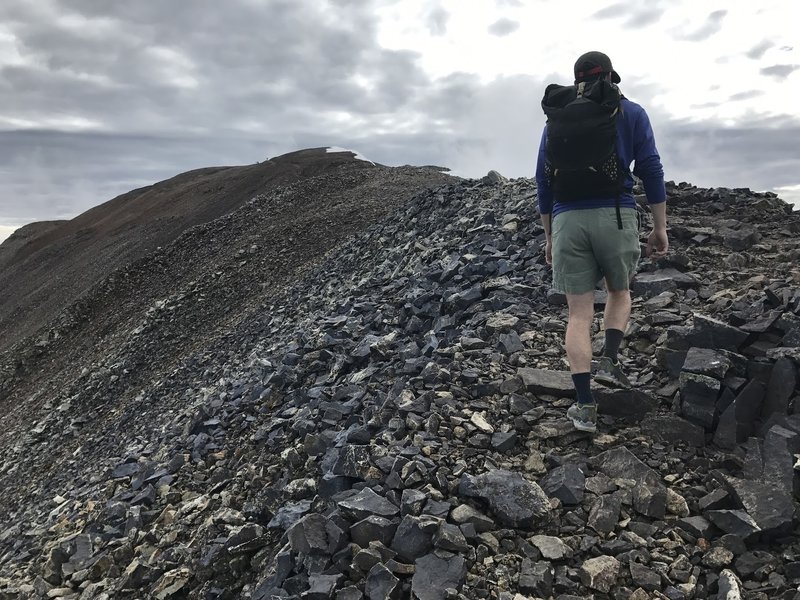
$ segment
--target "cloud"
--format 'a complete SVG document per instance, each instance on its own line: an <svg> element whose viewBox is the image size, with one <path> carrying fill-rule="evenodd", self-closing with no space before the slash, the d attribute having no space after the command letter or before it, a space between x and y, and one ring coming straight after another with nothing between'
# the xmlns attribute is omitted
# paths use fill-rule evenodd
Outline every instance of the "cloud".
<svg viewBox="0 0 800 600"><path fill-rule="evenodd" d="M729 101L742 101L762 96L766 93L762 90L750 90L734 94L729 97Z"/></svg>
<svg viewBox="0 0 800 600"><path fill-rule="evenodd" d="M659 7L657 2L653 2L648 6L633 6L623 3L613 4L599 10L592 14L592 18L602 19L625 18L623 25L626 28L641 28L659 21L664 12L664 8Z"/></svg>
<svg viewBox="0 0 800 600"><path fill-rule="evenodd" d="M655 23L658 22L665 11L663 9L656 7L651 7L649 8L641 8L635 11L631 16L624 24L625 27L630 28L642 28Z"/></svg>
<svg viewBox="0 0 800 600"><path fill-rule="evenodd" d="M699 103L691 105L691 109L700 110L704 109L715 108L720 107L722 103L711 101L703 103Z"/></svg>
<svg viewBox="0 0 800 600"><path fill-rule="evenodd" d="M764 40L759 43L746 52L746 57L756 60L761 59L767 50L768 50L774 46L774 42L768 40Z"/></svg>
<svg viewBox="0 0 800 600"><path fill-rule="evenodd" d="M772 77L780 80L785 79L792 73L800 68L800 65L794 64L780 64L760 69L760 74Z"/></svg>
<svg viewBox="0 0 800 600"><path fill-rule="evenodd" d="M624 16L630 13L630 9L625 3L619 3L610 5L599 10L592 14L592 18L603 19Z"/></svg>
<svg viewBox="0 0 800 600"><path fill-rule="evenodd" d="M510 34L517 30L520 26L519 22L505 18L501 18L489 26L488 30L492 35L501 36L505 36Z"/></svg>
<svg viewBox="0 0 800 600"><path fill-rule="evenodd" d="M20 56L0 52L0 227L18 226L34 220L68 218L117 195L194 168L248 163L302 148L333 145L356 149L382 164L439 164L465 176L480 176L493 167L512 177L533 175L539 134L544 121L539 105L545 82L563 80L560 73L498 78L488 82L470 73L454 73L438 79L425 74L417 52L385 49L379 44L376 5L390 0L201 0L190 3L110 2L102 0L4 0L0 39L12 38ZM707 126L681 122L655 110L652 115L660 147L673 178L704 184L758 187L797 184L789 176L800 171L800 159L794 150L800 132L796 120L766 121L757 113L746 119L747 129L714 133L717 122ZM666 91L633 76L626 76L625 93L647 106ZM600 12L623 23L648 21L661 13L660 7L613 12L614 3ZM434 32L447 30L447 14L433 10L424 23ZM761 71L775 78L787 77L797 66L776 64ZM494 35L506 35L520 26L515 20L499 19ZM731 96L730 101L746 100L744 92Z"/></svg>
<svg viewBox="0 0 800 600"><path fill-rule="evenodd" d="M387 50L378 45L376 16L369 2L331 4L309 0L275 0L267 5L256 0L237 0L235 8L205 0L173 7L149 1L126 6L85 0L46 5L55 7L48 13L15 0L21 18L10 25L24 59L23 65L7 65L0 70L0 90L13 89L2 116L33 127L52 127L41 115L56 115L75 122L97 122L102 131L198 133L227 129L270 128L274 122L298 126L324 113L357 114L401 111L427 81L416 53Z"/></svg>
<svg viewBox="0 0 800 600"><path fill-rule="evenodd" d="M435 36L442 36L446 34L447 30L447 24L451 15L442 7L436 7L427 15L426 23L431 34Z"/></svg>
<svg viewBox="0 0 800 600"><path fill-rule="evenodd" d="M700 28L688 33L681 31L676 33L676 38L681 40L697 42L706 40L721 30L723 21L727 14L727 10L718 10L709 14L705 22Z"/></svg>

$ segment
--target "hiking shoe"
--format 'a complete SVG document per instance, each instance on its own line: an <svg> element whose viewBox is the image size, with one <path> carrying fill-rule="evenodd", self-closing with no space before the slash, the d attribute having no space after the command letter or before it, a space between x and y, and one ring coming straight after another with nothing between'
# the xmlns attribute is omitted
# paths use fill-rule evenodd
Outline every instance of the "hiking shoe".
<svg viewBox="0 0 800 600"><path fill-rule="evenodd" d="M594 376L595 381L602 384L615 387L626 388L630 388L630 382L623 372L619 362L614 363L609 357L604 356L599 359Z"/></svg>
<svg viewBox="0 0 800 600"><path fill-rule="evenodd" d="M567 417L571 419L575 428L580 431L592 432L596 432L597 411L597 407L596 403L590 403L582 404L575 402L567 411Z"/></svg>

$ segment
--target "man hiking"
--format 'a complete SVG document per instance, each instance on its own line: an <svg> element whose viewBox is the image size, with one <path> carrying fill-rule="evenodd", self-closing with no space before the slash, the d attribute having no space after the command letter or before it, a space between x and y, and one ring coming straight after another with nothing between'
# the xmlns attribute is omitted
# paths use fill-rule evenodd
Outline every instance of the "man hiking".
<svg viewBox="0 0 800 600"><path fill-rule="evenodd" d="M546 261L553 266L553 289L565 293L568 306L568 321L565 346L578 401L567 412L577 430L596 432L597 407L590 388L592 360L591 329L594 316L594 292L599 281L604 278L608 294L604 315L605 347L595 373L597 382L623 387L630 385L618 362L618 351L630 317L631 301L629 286L640 258L639 227L630 165L635 164L632 173L641 179L653 217L653 229L647 240L647 255L655 257L664 256L669 248L666 227L666 195L662 165L648 116L642 107L622 96L617 85L621 79L604 53L593 51L581 56L574 65L575 86L549 85L541 103L548 118L541 140L536 171L539 207L546 236Z"/></svg>

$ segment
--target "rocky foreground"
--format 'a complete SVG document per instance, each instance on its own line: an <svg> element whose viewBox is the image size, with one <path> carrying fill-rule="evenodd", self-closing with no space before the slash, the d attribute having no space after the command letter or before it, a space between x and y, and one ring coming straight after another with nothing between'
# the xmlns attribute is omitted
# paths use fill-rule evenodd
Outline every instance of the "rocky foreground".
<svg viewBox="0 0 800 600"><path fill-rule="evenodd" d="M566 320L562 297L549 291L532 181L485 177L432 189L335 250L257 315L193 354L167 376L138 384L132 401L114 384L126 375L109 347L107 361L93 364L68 388L50 391L49 410L36 423L19 426L0 459L0 482L14 490L0 504L0 598L288 598L312 600L603 598L625 599L800 598L800 540L797 536L795 454L800 452L800 268L800 217L773 194L669 185L672 254L658 265L645 260L636 282L634 316L622 355L634 385L631 390L596 389L603 415L597 435L575 432L565 417L572 391L561 344ZM175 305L202 300L179 296L155 305L121 342L131 353L148 330L168 329Z"/></svg>

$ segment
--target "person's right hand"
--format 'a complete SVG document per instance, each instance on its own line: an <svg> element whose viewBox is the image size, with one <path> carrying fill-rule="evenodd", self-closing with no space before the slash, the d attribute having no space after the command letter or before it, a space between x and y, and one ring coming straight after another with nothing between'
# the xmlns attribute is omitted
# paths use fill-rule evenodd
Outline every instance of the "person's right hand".
<svg viewBox="0 0 800 600"><path fill-rule="evenodd" d="M545 255L547 265L552 265L552 241L551 237L547 237L545 244Z"/></svg>
<svg viewBox="0 0 800 600"><path fill-rule="evenodd" d="M669 243L666 229L654 229L648 236L646 252L647 257L660 258L666 255L669 248Z"/></svg>

